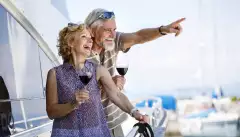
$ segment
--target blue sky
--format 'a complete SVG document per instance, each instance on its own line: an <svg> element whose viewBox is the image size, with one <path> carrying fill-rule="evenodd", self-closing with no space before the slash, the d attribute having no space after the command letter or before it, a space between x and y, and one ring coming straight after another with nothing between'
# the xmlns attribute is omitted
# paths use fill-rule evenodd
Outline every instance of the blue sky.
<svg viewBox="0 0 240 137"><path fill-rule="evenodd" d="M161 25L165 25L182 17L186 17L186 21L182 23L184 30L182 34L178 38L171 35L163 37L151 42L134 46L128 54L130 59L129 72L126 77L127 79L126 89L134 93L138 93L142 91L149 93L164 90L172 90L180 88L185 88L207 86L213 87L217 84L222 85L229 85L239 83L240 71L239 73L240 64L238 52L240 51L238 38L240 29L240 17L238 14L240 10L237 5L240 5L240 1L236 0L227 1L221 0L183 0L179 1L175 0L167 0L169 1L157 0L139 1L135 0L127 1L112 1L108 0L104 1L93 0L89 3L76 0L69 0L67 3L70 20L74 23L84 19L91 10L99 7L114 11L116 15L117 25L117 30L124 32L133 32L142 28L157 27Z"/></svg>

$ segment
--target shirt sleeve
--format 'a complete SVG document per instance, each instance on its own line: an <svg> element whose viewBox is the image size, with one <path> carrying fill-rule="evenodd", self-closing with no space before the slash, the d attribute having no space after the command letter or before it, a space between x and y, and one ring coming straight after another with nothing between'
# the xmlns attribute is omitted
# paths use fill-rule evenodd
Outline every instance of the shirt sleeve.
<svg viewBox="0 0 240 137"><path fill-rule="evenodd" d="M116 49L115 47L116 52L123 51L121 52L127 53L130 49L131 48L125 49L124 48L124 44L122 40L121 42L121 34L124 34L120 32L116 32L115 45Z"/></svg>

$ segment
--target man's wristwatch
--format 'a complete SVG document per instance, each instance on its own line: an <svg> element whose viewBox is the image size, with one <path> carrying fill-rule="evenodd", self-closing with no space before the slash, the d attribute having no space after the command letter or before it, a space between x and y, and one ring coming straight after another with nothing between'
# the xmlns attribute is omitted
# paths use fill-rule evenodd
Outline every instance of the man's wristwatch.
<svg viewBox="0 0 240 137"><path fill-rule="evenodd" d="M134 117L134 114L138 111L140 111L136 108L133 108L130 113L131 116Z"/></svg>
<svg viewBox="0 0 240 137"><path fill-rule="evenodd" d="M166 32L162 32L162 27L164 26L160 26L159 29L158 29L160 34L162 35L166 35L167 33Z"/></svg>

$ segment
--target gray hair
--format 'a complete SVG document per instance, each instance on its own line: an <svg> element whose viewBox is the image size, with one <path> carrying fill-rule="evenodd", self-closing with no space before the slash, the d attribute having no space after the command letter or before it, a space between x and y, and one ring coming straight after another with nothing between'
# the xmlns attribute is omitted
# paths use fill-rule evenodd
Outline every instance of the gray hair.
<svg viewBox="0 0 240 137"><path fill-rule="evenodd" d="M93 10L89 13L89 14L85 20L85 23L87 27L91 27L91 25L95 23L95 22L99 20L99 15L100 17L102 13L103 14L105 12L109 12L109 11L105 9L98 8Z"/></svg>

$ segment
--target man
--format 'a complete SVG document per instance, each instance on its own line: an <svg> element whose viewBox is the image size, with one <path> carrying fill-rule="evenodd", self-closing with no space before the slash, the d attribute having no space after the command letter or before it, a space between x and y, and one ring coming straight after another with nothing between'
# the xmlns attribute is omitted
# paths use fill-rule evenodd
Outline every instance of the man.
<svg viewBox="0 0 240 137"><path fill-rule="evenodd" d="M186 19L184 18L176 21L166 26L163 26L156 28L143 29L136 32L130 33L124 33L116 32L116 28L115 17L114 13L103 9L94 9L87 17L85 20L85 24L89 27L92 35L93 41L92 55L90 58L94 60L98 63L106 67L109 71L112 76L114 81L120 90L124 88L125 80L122 76L113 76L114 74L116 58L119 51L127 52L133 45L140 44L150 41L154 40L166 34L175 33L175 36L177 36L181 33L182 29L179 23ZM103 90L102 92L102 101L104 109L107 119L109 128L113 137L123 137L124 135L121 127L121 123L127 119L127 115L109 101Z"/></svg>

